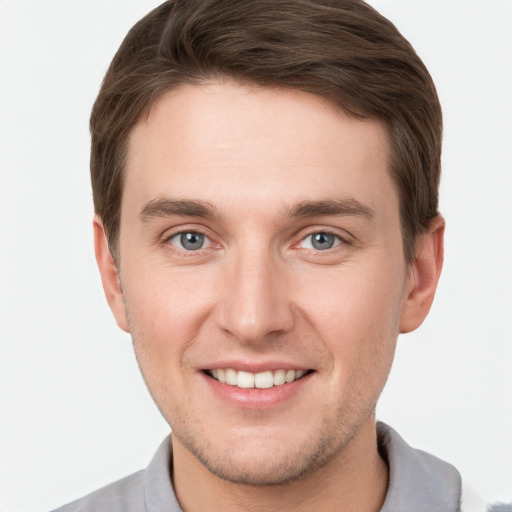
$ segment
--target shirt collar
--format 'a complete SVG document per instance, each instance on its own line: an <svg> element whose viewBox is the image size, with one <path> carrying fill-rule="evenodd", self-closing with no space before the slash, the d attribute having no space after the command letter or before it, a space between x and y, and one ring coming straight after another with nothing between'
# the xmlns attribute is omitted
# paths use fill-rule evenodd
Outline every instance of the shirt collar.
<svg viewBox="0 0 512 512"><path fill-rule="evenodd" d="M146 512L182 512L175 495L172 483L172 453L171 436L169 435L161 444L146 470L144 486Z"/></svg>
<svg viewBox="0 0 512 512"><path fill-rule="evenodd" d="M411 448L392 428L378 421L377 428L379 449L383 457L387 459L390 470L388 492L381 512L431 512L435 511L444 512L460 512L461 479L457 470L449 464L423 451Z"/></svg>

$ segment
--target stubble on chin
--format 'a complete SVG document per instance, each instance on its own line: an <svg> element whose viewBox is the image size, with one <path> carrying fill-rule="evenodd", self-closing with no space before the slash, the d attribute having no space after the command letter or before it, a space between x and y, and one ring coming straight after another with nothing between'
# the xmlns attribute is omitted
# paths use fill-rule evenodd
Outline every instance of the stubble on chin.
<svg viewBox="0 0 512 512"><path fill-rule="evenodd" d="M263 440L256 456L245 453L236 453L236 447L245 442L240 438L223 449L217 443L213 446L206 441L207 437L197 432L193 432L185 425L178 421L173 428L173 442L178 441L187 451L194 458L213 475L225 481L240 485L264 487L287 485L307 478L322 468L327 466L344 451L360 430L364 423L374 418L374 408L354 425L338 424L334 429L331 422L324 421L319 431L310 437L306 442L292 448L284 453L268 446Z"/></svg>

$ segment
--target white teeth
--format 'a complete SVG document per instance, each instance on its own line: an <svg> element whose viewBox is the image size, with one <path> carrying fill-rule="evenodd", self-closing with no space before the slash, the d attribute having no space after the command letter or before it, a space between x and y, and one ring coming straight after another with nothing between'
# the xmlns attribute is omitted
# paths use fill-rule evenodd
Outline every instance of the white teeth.
<svg viewBox="0 0 512 512"><path fill-rule="evenodd" d="M286 374L285 370L277 370L276 372L275 370L273 377L273 381L274 385L281 385L285 383L286 382L285 375Z"/></svg>
<svg viewBox="0 0 512 512"><path fill-rule="evenodd" d="M289 370L286 372L285 379L287 383L289 383L294 381L296 376L295 370Z"/></svg>
<svg viewBox="0 0 512 512"><path fill-rule="evenodd" d="M236 385L241 388L254 388L255 378L254 374L248 372L240 371L239 371L237 375Z"/></svg>
<svg viewBox="0 0 512 512"><path fill-rule="evenodd" d="M246 389L254 388L263 389L267 389L274 386L278 386L298 380L306 374L306 370L287 370L281 369L273 371L266 371L255 374L244 371L237 371L231 368L217 369L209 371L212 377L222 383Z"/></svg>
<svg viewBox="0 0 512 512"><path fill-rule="evenodd" d="M266 372L262 372L255 375L255 387L262 389L264 389L271 388L274 384L273 379L273 375L271 371L264 371Z"/></svg>
<svg viewBox="0 0 512 512"><path fill-rule="evenodd" d="M236 386L237 384L237 372L233 369L230 368L225 370L226 379L226 383L230 385Z"/></svg>

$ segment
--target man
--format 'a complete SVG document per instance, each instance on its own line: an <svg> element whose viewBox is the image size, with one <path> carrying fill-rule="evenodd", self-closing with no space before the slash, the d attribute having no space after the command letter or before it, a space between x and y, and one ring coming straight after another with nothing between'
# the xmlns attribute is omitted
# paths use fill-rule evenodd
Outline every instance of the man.
<svg viewBox="0 0 512 512"><path fill-rule="evenodd" d="M132 29L112 62L93 110L91 171L96 214L94 225L96 255L107 299L119 326L131 334L139 364L150 392L172 430L148 468L65 507L60 510L237 511L281 510L364 511L459 511L461 479L453 466L408 446L389 426L375 423L375 406L390 369L398 334L416 329L428 314L442 267L444 222L437 209L442 125L441 111L432 80L417 55L392 24L360 0L170 0L151 12Z"/></svg>

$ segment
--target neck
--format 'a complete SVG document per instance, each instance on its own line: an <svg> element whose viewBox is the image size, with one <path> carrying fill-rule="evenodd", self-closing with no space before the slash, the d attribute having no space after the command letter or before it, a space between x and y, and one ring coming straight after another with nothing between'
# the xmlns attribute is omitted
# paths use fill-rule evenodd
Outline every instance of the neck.
<svg viewBox="0 0 512 512"><path fill-rule="evenodd" d="M215 511L230 512L257 512L269 510L315 512L319 510L327 512L341 511L348 512L379 512L384 501L388 485L388 467L378 453L375 420L373 415L361 428L352 440L324 466L297 481L282 485L268 486L258 486L244 485L222 480L208 471L177 439L173 436L173 482L176 494L181 507L185 512Z"/></svg>

